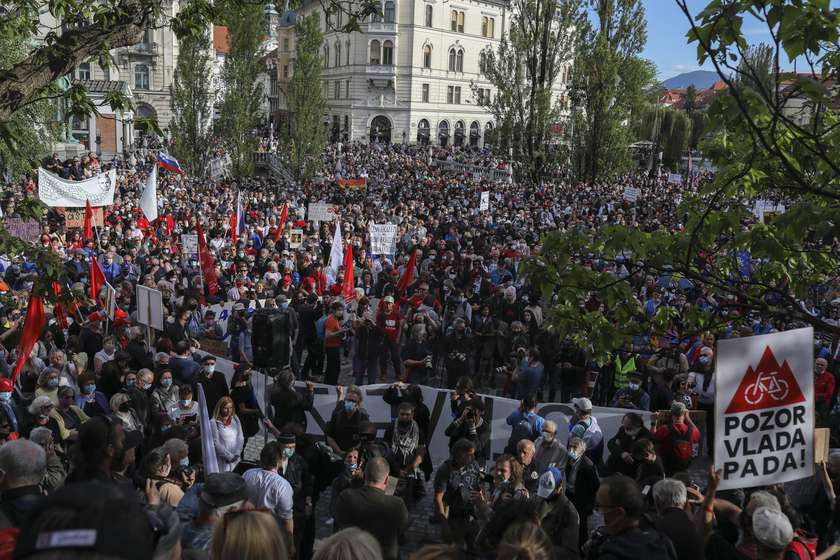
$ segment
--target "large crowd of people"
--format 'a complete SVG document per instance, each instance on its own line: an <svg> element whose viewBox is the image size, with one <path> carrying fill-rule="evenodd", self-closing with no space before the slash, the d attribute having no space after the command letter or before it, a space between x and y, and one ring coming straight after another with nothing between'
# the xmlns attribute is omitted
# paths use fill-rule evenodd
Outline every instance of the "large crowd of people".
<svg viewBox="0 0 840 560"><path fill-rule="evenodd" d="M757 315L750 330L727 329L689 337L675 320L667 337L640 337L604 365L547 327L550 301L522 277L521 266L549 232L619 223L647 230L682 228L677 204L700 180L686 186L641 173L589 185L558 181L536 185L449 170L442 160L499 171L508 165L491 150L338 144L327 147L321 173L305 182L239 177L217 181L161 172L157 184L159 218L150 223L140 209L140 197L156 155L101 163L95 154L69 161L51 157L42 166L67 180L83 180L114 166L118 173L115 198L91 240L53 208L44 215L40 243L66 262L59 283L75 295L89 293L94 265L116 291L116 312L106 313L107 289L48 314L49 320L16 379L12 378L29 292L40 274L36 264L15 253L0 257L0 558L40 558L385 559L410 558L589 559L826 559L837 553L839 454L818 468L820 485L805 511L794 507L783 486L720 492L712 455L716 338L766 333L787 327ZM629 282L649 318L661 307L715 307L718 302L693 285L631 273L630 263L606 264L593 257L589 264ZM289 363L255 368L254 320L264 309L286 317ZM814 374L821 425L840 426L837 392L838 356L819 341ZM484 394L511 397L521 404L507 419L510 432L503 454L490 453L490 421ZM165 327L153 333L138 323L137 285L161 291ZM318 383L337 387L335 408L318 438L306 427ZM393 224L397 229L394 254L370 254L370 224ZM336 227L353 258L352 297L344 292L346 267L329 267ZM195 234L204 231L218 290L212 289L198 254L188 252L182 236ZM446 415L449 457L430 457L431 415ZM4 191L0 207L10 217L23 199L38 196L31 180ZM575 413L565 426L537 414L540 402L570 402ZM619 431L605 435L598 421L598 405L626 409ZM411 523L429 523L439 528L439 543L407 543ZM446 388L451 394L449 409L429 411L420 386ZM373 423L364 406L373 397L394 407L388 427ZM337 217L330 223L307 220L307 206L314 202L332 203ZM801 304L832 321L838 313L830 300ZM268 404L257 398L251 376L269 375ZM236 364L232 378L215 369L223 358ZM433 516L416 514L423 500L432 500ZM625 200L626 186L639 188L638 201ZM371 397L362 386L381 383L386 387ZM336 179L362 179L364 185L338 186ZM481 193L490 191L490 207L480 210ZM333 535L315 542L326 525ZM231 221L242 207L244 221Z"/></svg>

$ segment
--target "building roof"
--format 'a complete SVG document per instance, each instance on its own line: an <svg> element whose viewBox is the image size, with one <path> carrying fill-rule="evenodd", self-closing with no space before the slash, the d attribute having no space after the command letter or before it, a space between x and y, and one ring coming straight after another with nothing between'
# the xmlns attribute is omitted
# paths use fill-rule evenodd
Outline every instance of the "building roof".
<svg viewBox="0 0 840 560"><path fill-rule="evenodd" d="M131 93L128 84L124 81L91 80L73 80L72 85L82 85L89 93L102 93L119 92L127 95Z"/></svg>
<svg viewBox="0 0 840 560"><path fill-rule="evenodd" d="M708 107L712 102L717 94L728 89L727 85L722 81L718 81L708 88L696 91L695 100L695 104L696 108L701 109ZM664 91L660 98L660 103L669 106L679 109L684 107L687 88L672 88Z"/></svg>
<svg viewBox="0 0 840 560"><path fill-rule="evenodd" d="M230 36L227 26L213 25L213 45L216 53L228 54L230 49Z"/></svg>

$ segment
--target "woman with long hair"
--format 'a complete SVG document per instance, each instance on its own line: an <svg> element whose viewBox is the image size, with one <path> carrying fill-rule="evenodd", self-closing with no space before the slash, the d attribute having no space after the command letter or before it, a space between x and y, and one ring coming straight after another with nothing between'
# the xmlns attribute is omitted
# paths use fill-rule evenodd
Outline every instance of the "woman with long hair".
<svg viewBox="0 0 840 560"><path fill-rule="evenodd" d="M229 472L234 470L240 461L245 439L241 423L235 412L234 400L229 397L222 397L214 408L212 425L214 445L218 460L220 472Z"/></svg>

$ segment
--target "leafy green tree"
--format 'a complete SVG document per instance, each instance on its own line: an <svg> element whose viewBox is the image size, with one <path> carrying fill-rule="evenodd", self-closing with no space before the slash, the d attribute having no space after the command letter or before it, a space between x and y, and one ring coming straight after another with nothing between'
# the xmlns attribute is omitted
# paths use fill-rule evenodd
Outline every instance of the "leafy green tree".
<svg viewBox="0 0 840 560"><path fill-rule="evenodd" d="M520 163L531 180L540 181L552 156L548 150L552 125L560 120L560 107L553 94L559 76L571 60L579 30L585 19L583 0L513 0L511 7L512 20L509 33L503 37L496 52L489 48L481 53L481 73L492 85L496 95L490 97L482 95L480 85L472 84L473 92L479 104L492 114L503 130L513 134L504 138L508 147L513 147L515 161Z"/></svg>
<svg viewBox="0 0 840 560"><path fill-rule="evenodd" d="M687 87L684 99L683 109L690 114L694 112L698 108L696 107L697 99L697 91L696 87L692 84Z"/></svg>
<svg viewBox="0 0 840 560"><path fill-rule="evenodd" d="M174 154L185 167L186 172L193 176L203 176L208 162L210 122L212 118L210 83L212 64L210 53L211 44L208 35L198 37L188 36L179 44L179 55L171 88L171 104L173 115L170 125L174 145L173 150Z"/></svg>
<svg viewBox="0 0 840 560"><path fill-rule="evenodd" d="M254 24L263 18L263 10L260 4L230 5L225 21L230 35L230 48L223 65L221 73L223 97L219 110L220 116L217 122L217 131L231 158L234 175L251 175L254 169L253 154L256 148L256 137L254 133L260 121L259 110L262 97L262 85L258 80L259 74L265 70L264 55L261 46L263 37L262 26Z"/></svg>
<svg viewBox="0 0 840 560"><path fill-rule="evenodd" d="M578 178L592 180L627 170L631 164L629 147L632 142L632 131L626 124L644 106L656 71L651 63L638 57L646 44L647 35L644 8L640 0L588 0L592 17L580 26L582 33L575 59L571 98L576 126L570 128L570 141L573 147L572 166Z"/></svg>
<svg viewBox="0 0 840 560"><path fill-rule="evenodd" d="M837 74L840 59L838 9L829 9L826 2L711 1L698 15L690 12L686 0L675 0L689 23L688 40L697 45L698 64L711 63L730 93L717 96L709 110L709 130L702 142L704 153L719 169L714 179L701 186L698 195L685 194L678 210L682 229L645 231L616 223L596 230L579 228L546 236L539 255L525 264L525 275L556 303L547 311L548 323L560 336L568 336L601 360L630 343L635 335L663 335L679 320L681 334L689 336L726 325L736 329L749 326L752 311L781 329L794 323L807 324L828 333L840 334L840 328L832 321L808 313L800 302L811 297L831 297L839 282L840 252L835 241L840 235L840 225L836 219L840 206L840 177L837 96L827 79ZM678 310L661 305L652 317L646 317L631 283L588 265L593 257L611 267L620 259L631 274L688 281L716 304L708 307L690 303ZM753 84L764 84L759 69L740 65L749 48L741 25L748 14L761 20L775 38L772 60L788 57L822 61L805 76L790 76L783 87L778 66L771 69L773 92L763 87L737 87L735 76ZM787 211L768 223L757 221L752 212L756 200L784 200ZM585 305L594 300L601 302L606 313ZM752 265L744 268L744 256Z"/></svg>
<svg viewBox="0 0 840 560"><path fill-rule="evenodd" d="M746 46L735 70L735 77L734 84L740 88L748 87L759 93L769 96L775 92L775 76L778 76L778 68L774 68L777 64L772 47L764 42L757 45Z"/></svg>
<svg viewBox="0 0 840 560"><path fill-rule="evenodd" d="M323 42L323 35L320 29L319 14L315 13L300 19L296 22L296 41L295 58L287 97L290 123L286 135L291 170L299 178L310 178L321 165L321 157L326 141L326 132L322 121L326 110L326 103L322 95L320 50Z"/></svg>

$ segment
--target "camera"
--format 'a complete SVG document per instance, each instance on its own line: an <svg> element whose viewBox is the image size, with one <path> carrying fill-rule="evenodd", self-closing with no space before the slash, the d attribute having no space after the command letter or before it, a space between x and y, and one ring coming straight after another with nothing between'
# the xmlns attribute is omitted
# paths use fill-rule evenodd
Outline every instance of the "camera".
<svg viewBox="0 0 840 560"><path fill-rule="evenodd" d="M374 441L376 438L376 434L366 433L359 433L351 435L354 442L362 443Z"/></svg>

